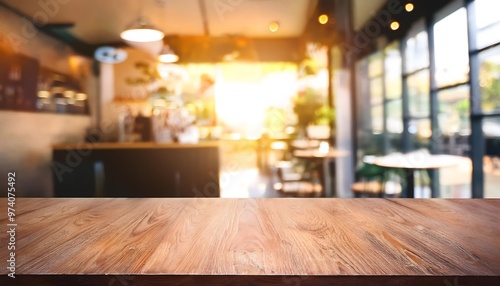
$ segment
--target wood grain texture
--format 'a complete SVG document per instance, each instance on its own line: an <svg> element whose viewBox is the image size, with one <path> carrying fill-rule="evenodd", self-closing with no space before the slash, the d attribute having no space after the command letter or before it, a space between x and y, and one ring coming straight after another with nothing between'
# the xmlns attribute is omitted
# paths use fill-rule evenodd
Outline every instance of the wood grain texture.
<svg viewBox="0 0 500 286"><path fill-rule="evenodd" d="M132 199L49 199L19 198L16 205L17 237L16 245L17 275L29 282L30 275L44 275L50 285L68 285L66 279L87 279L86 285L106 285L112 279L135 277L134 285L160 285L168 280L172 285L212 283L217 284L233 283L272 285L307 285L328 284L334 282L355 285L360 279L386 285L418 285L427 279L427 285L445 285L448 278L452 286L454 277L481 283L459 285L496 285L500 272L500 225L497 218L500 213L500 200L446 199L300 199L293 198L265 199L156 198ZM5 231L1 235L0 258L7 258L7 237ZM1 199L0 212L6 214L7 200ZM7 225L7 220L3 214L0 224ZM0 273L7 274L3 266Z"/></svg>

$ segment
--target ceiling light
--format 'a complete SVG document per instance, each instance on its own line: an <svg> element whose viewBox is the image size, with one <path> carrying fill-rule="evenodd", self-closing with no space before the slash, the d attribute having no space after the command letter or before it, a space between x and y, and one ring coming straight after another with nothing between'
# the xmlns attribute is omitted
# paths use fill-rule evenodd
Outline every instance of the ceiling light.
<svg viewBox="0 0 500 286"><path fill-rule="evenodd" d="M100 62L114 64L122 62L127 58L127 52L124 50L108 46L103 46L98 48L97 48L94 53L94 58Z"/></svg>
<svg viewBox="0 0 500 286"><path fill-rule="evenodd" d="M271 22L269 25L269 29L271 32L275 32L278 31L279 27L279 26L278 22Z"/></svg>
<svg viewBox="0 0 500 286"><path fill-rule="evenodd" d="M124 31L120 35L121 38L128 41L137 42L151 42L155 41L162 40L164 36L164 33L149 23L146 17L141 17L135 21Z"/></svg>
<svg viewBox="0 0 500 286"><path fill-rule="evenodd" d="M408 3L405 5L405 9L408 13L409 12L413 11L414 7L414 4L412 3Z"/></svg>
<svg viewBox="0 0 500 286"><path fill-rule="evenodd" d="M318 19L319 23L322 24L326 24L328 21L328 16L325 14L323 14L319 16Z"/></svg>
<svg viewBox="0 0 500 286"><path fill-rule="evenodd" d="M396 30L399 29L400 25L399 22L395 21L393 21L392 23L391 21L390 27L392 30Z"/></svg>
<svg viewBox="0 0 500 286"><path fill-rule="evenodd" d="M162 62L163 63L173 63L178 61L179 60L179 56L172 51L168 45L165 45L158 57L158 61Z"/></svg>

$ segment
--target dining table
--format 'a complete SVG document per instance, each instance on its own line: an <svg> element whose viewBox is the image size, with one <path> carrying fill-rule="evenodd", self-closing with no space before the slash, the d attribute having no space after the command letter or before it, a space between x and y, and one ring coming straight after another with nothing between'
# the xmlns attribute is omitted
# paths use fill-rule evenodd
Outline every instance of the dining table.
<svg viewBox="0 0 500 286"><path fill-rule="evenodd" d="M321 141L319 140L299 139L298 139L290 142L290 146L295 149L302 149L302 150L306 149L310 149L319 148Z"/></svg>
<svg viewBox="0 0 500 286"><path fill-rule="evenodd" d="M404 171L407 186L406 189L406 197L411 198L415 198L415 171L422 170L436 170L442 168L455 166L463 163L464 157L454 155L442 154L433 154L422 151L414 151L416 152L402 153L395 153L384 156L376 157L375 159L371 159L369 163L380 167L394 169L400 169Z"/></svg>
<svg viewBox="0 0 500 286"><path fill-rule="evenodd" d="M308 149L298 149L293 151L293 156L304 159L311 160L321 160L321 182L322 188L326 197L331 197L335 196L332 190L332 184L330 162L336 158L348 156L349 152L342 150L337 149L330 146L326 142L322 142L318 148Z"/></svg>
<svg viewBox="0 0 500 286"><path fill-rule="evenodd" d="M500 285L500 226L498 219L500 199L405 199L273 198L251 199L189 198L17 198L11 207L7 198L1 198L0 203L0 222L2 226L0 256L4 266L0 268L0 285L264 285Z"/></svg>

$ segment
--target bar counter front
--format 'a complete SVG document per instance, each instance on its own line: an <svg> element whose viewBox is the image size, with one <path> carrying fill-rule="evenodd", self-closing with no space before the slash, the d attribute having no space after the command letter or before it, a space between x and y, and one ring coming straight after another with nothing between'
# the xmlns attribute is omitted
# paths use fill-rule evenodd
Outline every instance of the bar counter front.
<svg viewBox="0 0 500 286"><path fill-rule="evenodd" d="M203 142L195 144L139 142L135 143L111 143L61 144L53 146L53 171L54 193L56 197L219 197L219 147L217 142Z"/></svg>
<svg viewBox="0 0 500 286"><path fill-rule="evenodd" d="M498 218L500 211L500 200L488 199L345 199L321 198L231 199L207 198L16 198L14 222L2 215L0 222L5 227L15 222L15 279L8 276L9 268L2 267L0 285L338 285L500 285L500 225ZM0 254L4 266L11 252L7 247L10 238L8 232L2 231ZM0 212L5 215L8 211L8 199L2 198Z"/></svg>

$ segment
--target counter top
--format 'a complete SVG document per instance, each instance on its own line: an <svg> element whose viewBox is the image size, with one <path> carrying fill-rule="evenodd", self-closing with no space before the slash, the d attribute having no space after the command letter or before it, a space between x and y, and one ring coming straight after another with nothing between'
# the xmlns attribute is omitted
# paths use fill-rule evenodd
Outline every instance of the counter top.
<svg viewBox="0 0 500 286"><path fill-rule="evenodd" d="M498 285L500 272L500 224L497 219L500 212L500 199L378 199L288 198L264 199L163 198L104 199L18 198L15 205L16 221L16 282L45 280L55 285L67 285L76 279L90 285L168 285L157 283L227 285L330 285L335 282L350 285L449 285L489 285ZM5 228L7 224L7 199L3 198L0 205L1 223ZM8 258L6 232L2 231L0 257ZM6 268L2 267L0 281L10 282Z"/></svg>
<svg viewBox="0 0 500 286"><path fill-rule="evenodd" d="M193 144L187 143L167 143L145 142L110 142L88 143L78 143L56 144L52 145L52 149L64 149L62 150L71 149L86 149L84 150L93 149L147 149L170 148L189 148L218 147L219 143L216 141L206 141Z"/></svg>

